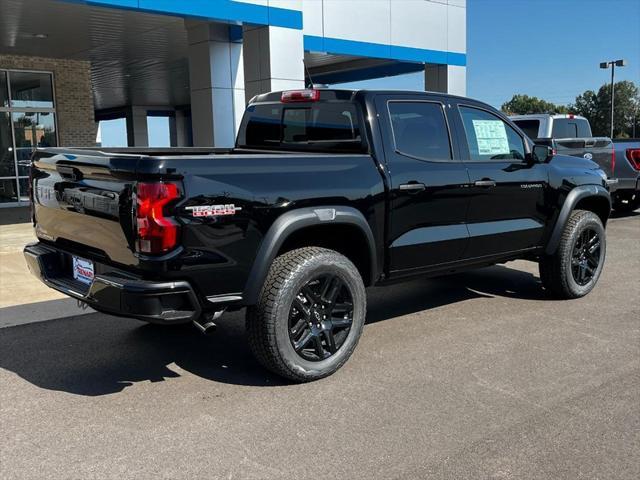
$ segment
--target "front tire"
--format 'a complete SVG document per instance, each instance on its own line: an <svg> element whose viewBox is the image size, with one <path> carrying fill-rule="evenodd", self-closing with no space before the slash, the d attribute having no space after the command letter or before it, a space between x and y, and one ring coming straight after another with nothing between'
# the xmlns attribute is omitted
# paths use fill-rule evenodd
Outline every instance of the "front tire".
<svg viewBox="0 0 640 480"><path fill-rule="evenodd" d="M306 382L329 376L338 370L350 357L357 344L363 329L366 313L366 296L363 281L357 269L349 259L334 251L317 247L306 247L291 251L279 256L274 260L262 289L258 303L247 310L247 329L249 345L255 357L264 367L285 378L299 382Z"/></svg>
<svg viewBox="0 0 640 480"><path fill-rule="evenodd" d="M599 278L604 264L606 251L606 237L604 227L599 217L591 211L575 210L571 214L564 228L560 242L555 254L541 258L539 263L540 277L544 288L557 298L567 299L578 298L586 295L594 288Z"/></svg>

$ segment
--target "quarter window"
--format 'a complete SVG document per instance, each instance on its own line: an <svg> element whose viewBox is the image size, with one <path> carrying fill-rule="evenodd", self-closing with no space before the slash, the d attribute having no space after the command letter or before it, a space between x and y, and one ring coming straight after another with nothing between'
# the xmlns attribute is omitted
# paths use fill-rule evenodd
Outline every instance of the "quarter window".
<svg viewBox="0 0 640 480"><path fill-rule="evenodd" d="M448 130L442 106L438 103L428 102L410 102L392 101L388 105L396 151L400 154L427 161L436 161L451 160L452 156Z"/></svg>
<svg viewBox="0 0 640 480"><path fill-rule="evenodd" d="M522 161L525 157L525 151L523 139L512 127L497 116L486 111L469 107L460 107L465 132L471 161L512 160Z"/></svg>

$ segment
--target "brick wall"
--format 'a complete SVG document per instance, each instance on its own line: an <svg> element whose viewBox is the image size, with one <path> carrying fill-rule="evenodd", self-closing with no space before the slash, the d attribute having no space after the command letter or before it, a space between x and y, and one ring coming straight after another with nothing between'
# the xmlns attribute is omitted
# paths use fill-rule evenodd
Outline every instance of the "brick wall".
<svg viewBox="0 0 640 480"><path fill-rule="evenodd" d="M11 69L39 70L53 72L57 118L58 135L60 146L95 146L96 130L94 115L94 108L89 61L10 55L0 55L0 68Z"/></svg>

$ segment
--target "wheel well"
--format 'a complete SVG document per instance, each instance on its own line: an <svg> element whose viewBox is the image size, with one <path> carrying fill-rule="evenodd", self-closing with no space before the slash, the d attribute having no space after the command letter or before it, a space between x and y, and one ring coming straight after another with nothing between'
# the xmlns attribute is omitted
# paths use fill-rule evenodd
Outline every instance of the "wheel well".
<svg viewBox="0 0 640 480"><path fill-rule="evenodd" d="M575 205L574 209L578 210L587 210L597 214L605 226L610 214L611 207L608 201L604 197L596 196L591 196L583 198Z"/></svg>
<svg viewBox="0 0 640 480"><path fill-rule="evenodd" d="M303 228L295 231L283 243L277 254L279 255L298 248L313 246L321 247L333 250L347 257L357 268L366 287L371 284L371 267L370 247L363 231L356 226L345 224L333 224L331 225L316 225Z"/></svg>

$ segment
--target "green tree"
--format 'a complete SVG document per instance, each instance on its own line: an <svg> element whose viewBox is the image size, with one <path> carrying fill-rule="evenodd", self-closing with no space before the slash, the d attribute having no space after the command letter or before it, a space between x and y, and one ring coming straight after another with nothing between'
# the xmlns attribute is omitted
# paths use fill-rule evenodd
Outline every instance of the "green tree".
<svg viewBox="0 0 640 480"><path fill-rule="evenodd" d="M568 111L566 107L562 105L557 105L538 98L533 96L519 94L515 94L512 99L502 105L501 110L509 115L520 114L553 113L567 113Z"/></svg>
<svg viewBox="0 0 640 480"><path fill-rule="evenodd" d="M571 111L588 118L595 136L610 136L611 84L605 84L596 92L588 90L576 98L575 104L570 106ZM639 88L632 81L621 81L615 83L614 137L630 137L633 133L633 125L636 121L636 136L640 133L638 126L640 122L638 109L640 104Z"/></svg>

